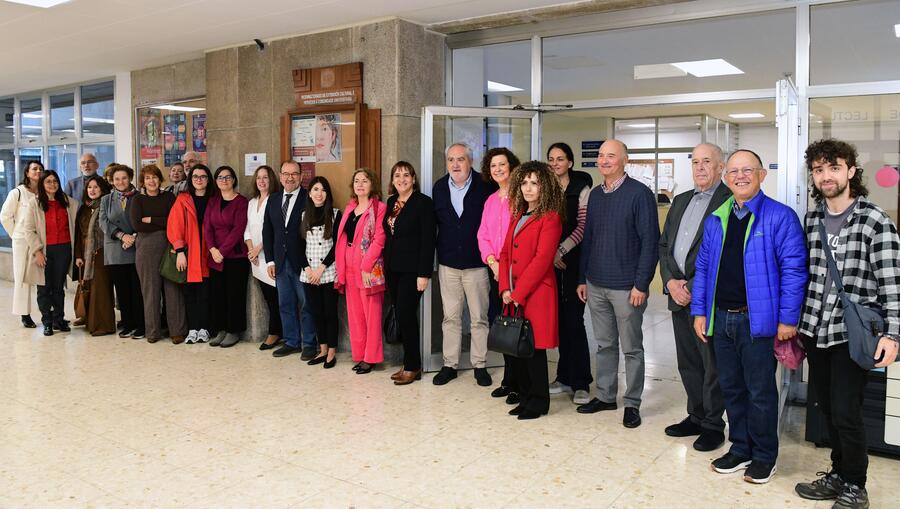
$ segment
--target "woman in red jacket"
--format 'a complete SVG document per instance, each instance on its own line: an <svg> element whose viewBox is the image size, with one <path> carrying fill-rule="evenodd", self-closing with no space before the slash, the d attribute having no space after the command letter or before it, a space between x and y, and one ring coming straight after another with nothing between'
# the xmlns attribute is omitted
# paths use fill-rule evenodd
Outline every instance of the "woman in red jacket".
<svg viewBox="0 0 900 509"><path fill-rule="evenodd" d="M510 186L512 219L500 257L499 288L503 304L523 308L525 318L530 321L535 340L535 355L528 359L515 359L516 376L520 387L520 404L509 412L521 420L537 418L549 412L549 388L546 350L558 347L558 302L553 262L562 229L562 217L564 213L564 197L552 171L545 162L530 161L523 164L514 172Z"/></svg>
<svg viewBox="0 0 900 509"><path fill-rule="evenodd" d="M215 193L215 187L212 183L212 174L208 167L199 163L191 169L188 176L186 190L178 195L169 215L167 223L167 238L177 253L176 266L179 271L187 271L187 280L184 286L185 305L187 306L188 332L185 343L207 342L209 338L209 270L208 263L209 255L205 239L202 233L205 214L210 196Z"/></svg>

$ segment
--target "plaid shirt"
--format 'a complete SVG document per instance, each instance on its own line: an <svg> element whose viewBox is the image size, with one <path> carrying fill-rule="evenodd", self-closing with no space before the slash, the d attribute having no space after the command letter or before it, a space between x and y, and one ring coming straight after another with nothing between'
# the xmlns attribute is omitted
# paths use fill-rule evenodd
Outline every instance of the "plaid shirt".
<svg viewBox="0 0 900 509"><path fill-rule="evenodd" d="M845 291L850 299L861 304L882 309L885 313L886 327L885 335L900 337L900 240L895 226L884 211L861 195L841 231L839 246L835 255ZM809 259L810 280L808 285L799 328L800 333L816 339L818 348L825 348L846 342L846 327L843 322L843 310L834 284L827 296L823 295L827 269L827 261L819 228L824 216L824 204L819 204L815 209L808 212L805 219L805 226Z"/></svg>
<svg viewBox="0 0 900 509"><path fill-rule="evenodd" d="M600 186L604 193L611 193L617 190L623 184L625 180L628 175L625 173L618 179L609 186L606 185L605 180Z"/></svg>

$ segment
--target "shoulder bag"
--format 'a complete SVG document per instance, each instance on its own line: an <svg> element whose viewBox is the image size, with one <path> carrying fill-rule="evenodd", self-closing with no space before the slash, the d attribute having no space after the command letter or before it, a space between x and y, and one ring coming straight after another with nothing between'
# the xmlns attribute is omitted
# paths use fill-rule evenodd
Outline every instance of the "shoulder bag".
<svg viewBox="0 0 900 509"><path fill-rule="evenodd" d="M534 355L535 349L533 332L530 322L525 318L522 306L505 305L501 314L496 317L490 328L488 338L488 349L500 353L518 358L530 358Z"/></svg>

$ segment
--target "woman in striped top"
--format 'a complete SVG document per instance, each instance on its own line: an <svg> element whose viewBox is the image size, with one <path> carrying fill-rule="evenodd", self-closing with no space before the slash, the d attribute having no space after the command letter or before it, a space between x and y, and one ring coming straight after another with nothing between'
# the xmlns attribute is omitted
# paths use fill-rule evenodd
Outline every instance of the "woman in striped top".
<svg viewBox="0 0 900 509"><path fill-rule="evenodd" d="M559 301L559 357L556 380L550 386L550 394L571 393L575 404L584 404L590 401L590 385L593 380L590 368L590 357L583 316L585 305L576 294L577 281L580 262L580 245L583 238L587 212L587 204L593 181L588 173L573 170L574 156L571 148L566 143L551 144L547 152L548 161L564 192L565 206L565 215L561 238L554 261Z"/></svg>

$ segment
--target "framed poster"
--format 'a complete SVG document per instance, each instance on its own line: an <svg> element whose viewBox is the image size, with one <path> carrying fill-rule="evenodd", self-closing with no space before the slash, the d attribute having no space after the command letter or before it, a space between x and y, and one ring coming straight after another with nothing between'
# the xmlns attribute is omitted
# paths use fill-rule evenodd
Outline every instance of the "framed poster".
<svg viewBox="0 0 900 509"><path fill-rule="evenodd" d="M164 125L164 161L165 167L169 167L176 162L181 161L182 157L187 152L187 134L186 117L184 113L176 113L163 115Z"/></svg>
<svg viewBox="0 0 900 509"><path fill-rule="evenodd" d="M139 148L141 161L150 160L158 161L162 151L161 122L159 113L155 110L148 110L141 113L138 120L139 124Z"/></svg>
<svg viewBox="0 0 900 509"><path fill-rule="evenodd" d="M356 112L351 110L317 113L294 113L289 116L289 154L291 159L301 164L301 185L308 189L309 182L317 175L322 175L329 179L336 202L345 203L350 197L349 190L343 181L348 180L357 166L357 156L356 143L357 133Z"/></svg>

